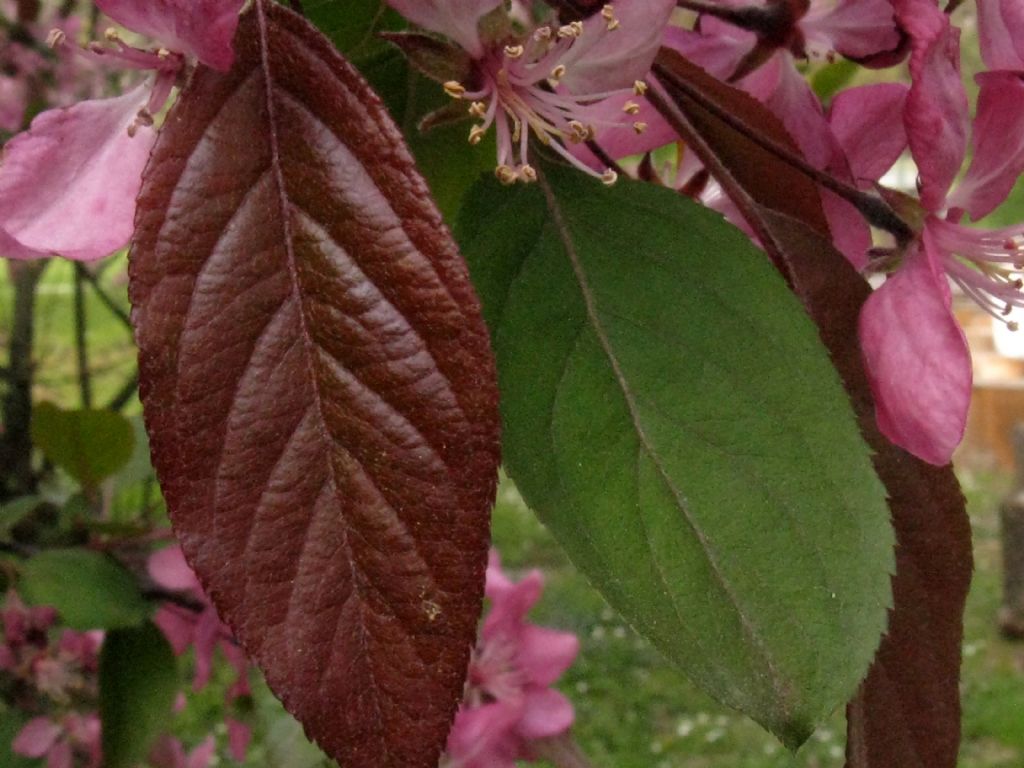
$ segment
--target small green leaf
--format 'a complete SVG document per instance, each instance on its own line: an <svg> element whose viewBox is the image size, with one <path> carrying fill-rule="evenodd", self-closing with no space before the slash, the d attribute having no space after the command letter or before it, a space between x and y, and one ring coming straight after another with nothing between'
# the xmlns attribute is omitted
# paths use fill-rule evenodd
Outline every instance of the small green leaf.
<svg viewBox="0 0 1024 768"><path fill-rule="evenodd" d="M0 506L0 540L7 539L12 529L39 506L41 499L36 496L24 496L12 500Z"/></svg>
<svg viewBox="0 0 1024 768"><path fill-rule="evenodd" d="M845 392L811 321L764 254L717 214L667 189L626 181L608 189L580 174L549 168L541 184L510 190L488 181L469 193L461 238L495 343L502 397L505 465L522 493L579 567L633 626L712 695L758 720L793 748L806 739L817 723L850 697L868 668L886 624L894 541L885 497Z"/></svg>
<svg viewBox="0 0 1024 768"><path fill-rule="evenodd" d="M144 759L155 739L167 729L172 706L179 684L174 653L161 631L149 621L139 627L114 631L108 634L104 642L100 660L100 711L102 723L102 746L105 768L131 768Z"/></svg>
<svg viewBox="0 0 1024 768"><path fill-rule="evenodd" d="M65 411L50 403L41 403L32 411L32 441L53 463L62 468L86 488L93 488L123 467L132 457L134 446L134 434L130 421L116 412L101 410L83 410Z"/></svg>
<svg viewBox="0 0 1024 768"><path fill-rule="evenodd" d="M55 606L65 625L78 630L101 629L114 629L138 625L147 619L151 608L140 593L132 575L111 558L100 553L81 549L55 549L42 552L23 563L17 589L27 604Z"/></svg>

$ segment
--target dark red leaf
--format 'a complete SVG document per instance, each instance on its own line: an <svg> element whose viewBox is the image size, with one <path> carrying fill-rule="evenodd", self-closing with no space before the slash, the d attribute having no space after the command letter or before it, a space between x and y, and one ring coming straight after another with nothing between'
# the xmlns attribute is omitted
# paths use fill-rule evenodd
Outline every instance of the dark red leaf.
<svg viewBox="0 0 1024 768"><path fill-rule="evenodd" d="M663 51L656 67L658 79L671 99L659 107L732 197L813 318L851 397L864 437L876 452L875 468L888 490L897 540L897 572L893 579L894 603L887 632L869 674L848 709L848 768L955 768L960 737L959 673L963 615L972 567L970 528L962 495L951 467L937 468L916 459L887 441L877 429L871 395L857 341L857 318L871 288L823 235L821 211L809 194L814 183L794 177L792 168L747 135L759 130L773 142L792 152L793 146L775 116L748 96L714 80L674 53Z"/></svg>
<svg viewBox="0 0 1024 768"><path fill-rule="evenodd" d="M434 768L457 706L481 608L490 511L499 459L497 393L492 353L467 271L398 133L375 94L312 26L276 3L258 0L240 24L232 72L197 71L169 116L145 175L130 271L143 400L156 468L184 551L226 620L284 702L321 746L348 768Z"/></svg>

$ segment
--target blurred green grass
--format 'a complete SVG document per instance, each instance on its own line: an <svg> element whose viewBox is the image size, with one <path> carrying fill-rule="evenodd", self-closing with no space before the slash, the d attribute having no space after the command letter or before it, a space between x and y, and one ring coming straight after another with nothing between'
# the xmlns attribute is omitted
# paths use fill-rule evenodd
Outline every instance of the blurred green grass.
<svg viewBox="0 0 1024 768"><path fill-rule="evenodd" d="M511 483L504 481L493 517L493 537L507 567L516 577L535 567L543 569L548 587L533 614L535 622L570 630L580 635L583 650L559 685L574 701L577 711L576 737L596 768L840 768L843 764L844 718L839 711L795 757L786 752L773 738L743 716L719 706L663 663L658 654L626 626L568 561L551 536L527 508ZM968 497L975 539L976 571L967 611L963 683L964 737L960 768L1021 768L1024 764L1024 644L1007 643L999 635L994 621L1001 593L997 505L1008 484L1004 476L961 474ZM55 260L46 270L38 301L36 346L37 398L70 407L79 405L74 356L72 266ZM262 686L257 685L251 716L258 735L246 763L247 767L308 768L324 763L306 743L299 730ZM105 403L134 372L135 351L128 331L87 288L88 335L97 403ZM231 681L230 672L222 667L215 682L201 693L189 693L189 707L175 719L174 729L187 743L196 744L213 728L225 742L223 693ZM123 256L100 279L108 293L127 310ZM6 350L12 300L6 273L0 270L0 350ZM189 659L182 662L183 689L191 678Z"/></svg>

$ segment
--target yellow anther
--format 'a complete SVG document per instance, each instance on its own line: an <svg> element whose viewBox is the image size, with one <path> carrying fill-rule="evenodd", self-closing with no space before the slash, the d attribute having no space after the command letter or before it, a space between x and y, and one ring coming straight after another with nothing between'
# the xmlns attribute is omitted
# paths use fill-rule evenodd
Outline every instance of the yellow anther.
<svg viewBox="0 0 1024 768"><path fill-rule="evenodd" d="M507 165L502 164L496 167L495 174L500 182L505 185L510 185L515 183L518 177L518 175L514 169Z"/></svg>
<svg viewBox="0 0 1024 768"><path fill-rule="evenodd" d="M519 171L520 180L526 183L536 182L538 177L536 170L528 164L524 164Z"/></svg>
<svg viewBox="0 0 1024 768"><path fill-rule="evenodd" d="M617 29L619 26L619 21L615 15L613 4L606 4L601 11L601 16L607 23L607 29L610 31Z"/></svg>
<svg viewBox="0 0 1024 768"><path fill-rule="evenodd" d="M638 121L633 123L633 128L635 132L639 135L643 133L647 130L648 126L646 122Z"/></svg>
<svg viewBox="0 0 1024 768"><path fill-rule="evenodd" d="M162 60L166 60L171 56L171 52L165 48L160 48L155 54Z"/></svg>
<svg viewBox="0 0 1024 768"><path fill-rule="evenodd" d="M66 40L66 34L64 31L54 28L48 34L46 40L46 45L51 48L56 48L64 44Z"/></svg>
<svg viewBox="0 0 1024 768"><path fill-rule="evenodd" d="M602 183L608 186L614 185L618 179L618 175L613 169L608 169L602 174L601 179Z"/></svg>
<svg viewBox="0 0 1024 768"><path fill-rule="evenodd" d="M1019 330L1019 324L1015 321L1010 321L1006 324L1009 331L1015 332Z"/></svg>
<svg viewBox="0 0 1024 768"><path fill-rule="evenodd" d="M524 47L521 45L507 45L504 49L504 53L508 58L515 59L522 57L525 51Z"/></svg>
<svg viewBox="0 0 1024 768"><path fill-rule="evenodd" d="M640 106L635 102L631 101L627 101L624 105L622 109L623 112L630 115L637 115L640 111Z"/></svg>
<svg viewBox="0 0 1024 768"><path fill-rule="evenodd" d="M565 75L567 70L566 66L562 64L559 64L553 68L550 73L550 79L557 81L561 79Z"/></svg>
<svg viewBox="0 0 1024 768"><path fill-rule="evenodd" d="M475 125L470 129L468 142L474 146L479 144L485 135L487 130L482 126Z"/></svg>
<svg viewBox="0 0 1024 768"><path fill-rule="evenodd" d="M558 36L561 38L579 38L583 32L583 22L575 21L568 24L561 26L558 31Z"/></svg>
<svg viewBox="0 0 1024 768"><path fill-rule="evenodd" d="M452 98L461 98L465 93L466 89L462 84L456 81L448 81L443 84L444 91Z"/></svg>
<svg viewBox="0 0 1024 768"><path fill-rule="evenodd" d="M104 37L107 41L112 42L117 42L120 40L119 35L117 31L114 27L107 27L104 31Z"/></svg>
<svg viewBox="0 0 1024 768"><path fill-rule="evenodd" d="M483 102L477 101L472 103L468 110L470 115L479 119L484 119L486 115L486 104Z"/></svg>
<svg viewBox="0 0 1024 768"><path fill-rule="evenodd" d="M571 131L570 140L576 143L588 141L594 137L594 129L577 120L571 120L568 124Z"/></svg>
<svg viewBox="0 0 1024 768"><path fill-rule="evenodd" d="M536 41L541 42L550 40L553 34L553 29L549 26L543 26L535 30L533 37Z"/></svg>
<svg viewBox="0 0 1024 768"><path fill-rule="evenodd" d="M633 85L633 90L635 95L640 96L644 96L649 88L646 83L640 80L636 80Z"/></svg>

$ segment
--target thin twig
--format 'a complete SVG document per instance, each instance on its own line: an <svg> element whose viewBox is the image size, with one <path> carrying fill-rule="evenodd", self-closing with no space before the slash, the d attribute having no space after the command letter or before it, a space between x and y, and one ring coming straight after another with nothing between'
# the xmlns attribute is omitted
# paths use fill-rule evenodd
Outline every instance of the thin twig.
<svg viewBox="0 0 1024 768"><path fill-rule="evenodd" d="M74 269L74 324L76 355L79 389L82 408L88 409L92 407L91 375L89 370L87 336L87 318L84 294L84 282L83 273L85 269L83 265L75 262Z"/></svg>
<svg viewBox="0 0 1024 768"><path fill-rule="evenodd" d="M139 375L137 370L133 375L111 399L104 408L107 410L120 412L131 402L137 391L139 386Z"/></svg>
<svg viewBox="0 0 1024 768"><path fill-rule="evenodd" d="M30 434L33 377L34 313L38 282L49 261L35 261L15 262L8 264L14 293L14 303L9 340L7 375L8 384L0 410L4 429L0 436L0 501L7 495L14 496L30 493L33 489L32 446Z"/></svg>
<svg viewBox="0 0 1024 768"><path fill-rule="evenodd" d="M82 276L90 285L97 297L101 302L126 328L131 329L132 327L129 314L108 294L97 276L90 271L83 268L81 271Z"/></svg>
<svg viewBox="0 0 1024 768"><path fill-rule="evenodd" d="M677 77L665 67L656 63L652 72L731 128L817 183L853 205L869 223L892 234L901 245L908 243L916 236L913 229L883 200L838 180L830 174L814 167L801 157L751 128L686 81Z"/></svg>

